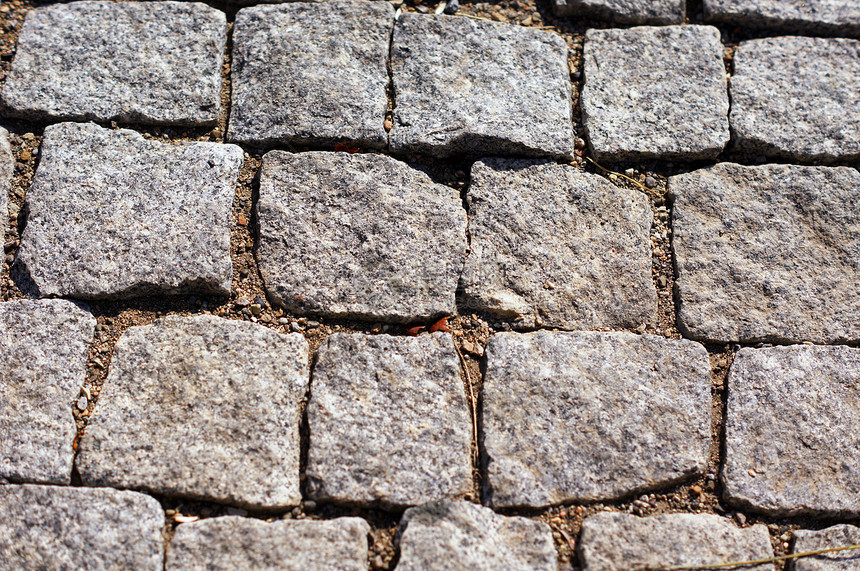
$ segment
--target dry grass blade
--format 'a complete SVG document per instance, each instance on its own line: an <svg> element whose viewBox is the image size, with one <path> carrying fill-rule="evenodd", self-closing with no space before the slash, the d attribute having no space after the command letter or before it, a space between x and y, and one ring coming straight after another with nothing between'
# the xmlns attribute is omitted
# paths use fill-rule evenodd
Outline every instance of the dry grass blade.
<svg viewBox="0 0 860 571"><path fill-rule="evenodd" d="M455 342L454 346L460 360L466 379L466 383L468 387L470 404L472 415L471 419L473 432L472 437L475 444L473 448L473 455L477 456L478 433L476 403L472 385L472 381L466 361L459 347Z"/></svg>
<svg viewBox="0 0 860 571"><path fill-rule="evenodd" d="M714 569L735 569L777 562L814 556L829 553L853 550L860 550L860 544L831 548L827 548L756 560L730 562L715 564L706 564L694 565L646 567L638 568L633 571L690 571Z"/></svg>
<svg viewBox="0 0 860 571"><path fill-rule="evenodd" d="M633 184L648 194L654 196L659 196L656 192L630 177L618 172L607 169L599 164L590 157L584 157L588 162L592 164L601 171L607 174L611 174L623 179Z"/></svg>

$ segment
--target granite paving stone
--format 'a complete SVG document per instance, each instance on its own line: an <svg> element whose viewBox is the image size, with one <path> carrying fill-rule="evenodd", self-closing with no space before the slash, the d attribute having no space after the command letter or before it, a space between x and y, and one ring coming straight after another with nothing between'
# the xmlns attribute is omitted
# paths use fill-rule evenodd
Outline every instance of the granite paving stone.
<svg viewBox="0 0 860 571"><path fill-rule="evenodd" d="M12 179L14 172L15 161L11 149L8 131L0 126L0 219L5 225L9 212L9 194L11 190Z"/></svg>
<svg viewBox="0 0 860 571"><path fill-rule="evenodd" d="M199 126L216 126L220 115L221 70L227 36L226 14L198 2L132 2L82 1L38 7L29 12L19 35L16 54L2 93L2 102L6 115L36 120L113 120L130 123Z"/></svg>
<svg viewBox="0 0 860 571"><path fill-rule="evenodd" d="M583 571L626 571L630 569L703 565L773 558L773 553L767 528L760 524L740 529L727 519L711 514L669 514L645 518L623 513L600 513L586 518L583 523L579 547ZM772 563L743 567L754 571L773 571Z"/></svg>
<svg viewBox="0 0 860 571"><path fill-rule="evenodd" d="M761 154L787 160L826 162L860 159L860 41L836 38L777 37L741 42L735 54L731 89L732 107L730 120L737 151Z"/></svg>
<svg viewBox="0 0 860 571"><path fill-rule="evenodd" d="M774 28L817 33L829 33L860 34L860 5L854 0L703 0L704 15L708 21L725 23L748 27Z"/></svg>
<svg viewBox="0 0 860 571"><path fill-rule="evenodd" d="M860 527L844 524L840 524L819 531L803 530L794 531L795 542L791 553L798 553L830 548L835 548L860 544ZM848 550L821 554L796 560L793 565L792 571L860 571L860 550Z"/></svg>
<svg viewBox="0 0 860 571"><path fill-rule="evenodd" d="M391 30L394 23L394 9L390 3L349 0L317 3L300 2L280 5L262 5L244 9L237 14L233 39L232 95L233 99L228 136L230 140L259 145L285 144L316 145L345 141L371 148L383 148L389 139L383 125L389 100L386 91L389 81L387 66Z"/></svg>
<svg viewBox="0 0 860 571"><path fill-rule="evenodd" d="M82 439L76 465L85 485L100 485L147 490L163 495L196 498L255 508L283 508L297 505L301 499L299 488L299 441L300 405L309 384L308 343L300 334L285 335L260 325L203 315L194 317L169 316L153 324L131 328L118 340L106 382Z"/></svg>
<svg viewBox="0 0 860 571"><path fill-rule="evenodd" d="M615 162L629 160L700 160L717 158L729 140L729 101L720 32L711 26L687 25L623 29L588 30L584 50L584 68L585 80L581 100L583 122L592 152L598 161Z"/></svg>
<svg viewBox="0 0 860 571"><path fill-rule="evenodd" d="M96 321L90 313L71 302L63 300L20 300L0 303L0 482L27 482L61 484L70 484L74 453L73 449L76 427L72 406L86 380L86 363Z"/></svg>
<svg viewBox="0 0 860 571"><path fill-rule="evenodd" d="M393 152L420 153L438 157L461 154L571 157L573 152L570 75L567 45L561 37L549 32L508 24L460 17L403 13L395 25L391 53L391 64L395 101L390 147Z"/></svg>
<svg viewBox="0 0 860 571"><path fill-rule="evenodd" d="M0 485L0 570L6 571L70 569L144 571L161 571L163 567L163 529L165 525L164 513L158 501L146 495L127 491L30 485Z"/></svg>
<svg viewBox="0 0 860 571"><path fill-rule="evenodd" d="M232 205L243 153L238 146L204 142L171 144L145 139L135 131L105 129L94 124L63 123L47 127L41 149L40 163L26 198L28 217L16 260L41 296L67 296L85 299L117 299L149 294L191 292L225 295L231 291L232 267L230 256Z"/></svg>
<svg viewBox="0 0 860 571"><path fill-rule="evenodd" d="M436 570L459 571L556 571L558 563L550 527L545 523L522 518L498 515L488 508L464 501L441 500L406 510L400 524L398 538L400 553L397 571L421 571Z"/></svg>
<svg viewBox="0 0 860 571"><path fill-rule="evenodd" d="M454 314L456 289L466 254L466 215L457 190L433 182L425 173L383 155L313 152L294 154L274 150L264 156L260 179L260 196L257 206L259 225L259 245L257 256L266 290L275 302L296 313L402 322Z"/></svg>
<svg viewBox="0 0 860 571"><path fill-rule="evenodd" d="M553 0L553 7L556 14L564 16L585 16L608 20L620 24L683 24L686 14L686 0Z"/></svg>
<svg viewBox="0 0 860 571"><path fill-rule="evenodd" d="M725 499L732 504L756 511L779 516L811 515L832 517L857 516L860 512L860 461L856 452L860 444L860 349L843 346L796 345L757 349L745 348L738 352L731 367L728 380L728 400L725 424L726 456L722 474Z"/></svg>
<svg viewBox="0 0 860 571"><path fill-rule="evenodd" d="M710 442L711 383L709 361L704 347L695 342L621 332L539 332L531 333L502 333L491 337L486 350L486 371L483 389L483 427L486 468L485 499L492 508L541 507L571 501L587 501L618 498L688 478L705 470Z"/></svg>
<svg viewBox="0 0 860 571"><path fill-rule="evenodd" d="M166 570L203 571L264 569L274 571L367 571L369 525L362 518L346 517L325 521L299 520L284 520L272 522L242 517L226 516L179 525L167 551Z"/></svg>
<svg viewBox="0 0 860 571"><path fill-rule="evenodd" d="M717 342L806 341L829 343L860 340L860 175L855 169L782 165L747 166L725 163L669 178L669 190L675 195L672 218L679 304L678 324L685 336Z"/></svg>
<svg viewBox="0 0 860 571"><path fill-rule="evenodd" d="M603 178L570 166L527 160L483 159L473 164L467 199L470 216L470 250L461 281L465 308L489 312L501 319L513 319L517 327L545 326L576 329L601 327L634 328L654 320L657 308L657 295L651 275L651 248L649 237L652 214L647 198L640 192L616 186Z"/></svg>
<svg viewBox="0 0 860 571"><path fill-rule="evenodd" d="M319 352L313 375L311 395L307 410L310 434L307 474L307 492L312 499L352 505L377 506L388 509L412 506L435 500L461 497L472 491L471 440L472 429L457 353L449 334L437 333L415 337L399 337L337 333L327 338Z"/></svg>

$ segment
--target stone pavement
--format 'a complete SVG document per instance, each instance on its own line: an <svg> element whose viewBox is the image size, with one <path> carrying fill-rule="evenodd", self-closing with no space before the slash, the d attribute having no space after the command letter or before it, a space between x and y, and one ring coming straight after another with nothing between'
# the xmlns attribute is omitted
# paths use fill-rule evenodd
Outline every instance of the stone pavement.
<svg viewBox="0 0 860 571"><path fill-rule="evenodd" d="M613 570L727 563L860 543L860 109L860 14L854 0L659 0L506 0L500 3L343 0L262 4L249 0L55 3L11 0L0 5L0 210L5 227L0 310L0 569L324 569ZM803 558L792 565L799 571L860 569L860 549ZM776 571L784 564L767 561L748 568Z"/></svg>

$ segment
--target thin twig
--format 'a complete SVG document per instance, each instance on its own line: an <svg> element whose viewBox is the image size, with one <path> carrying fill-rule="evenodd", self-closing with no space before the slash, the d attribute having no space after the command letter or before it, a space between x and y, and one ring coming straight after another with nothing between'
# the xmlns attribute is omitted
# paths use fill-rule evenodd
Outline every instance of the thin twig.
<svg viewBox="0 0 860 571"><path fill-rule="evenodd" d="M659 566L655 567L651 566L640 568L637 571L689 571L711 569L726 569L759 565L794 559L809 557L822 554L844 551L860 549L860 544L831 548L827 548L811 551L801 552L788 555L782 555L764 559L756 560L730 562L717 564L681 565L683 566Z"/></svg>
<svg viewBox="0 0 860 571"><path fill-rule="evenodd" d="M648 194L655 196L660 196L656 192L630 177L618 172L607 169L599 164L590 157L585 157L585 159L606 174L613 174L630 182Z"/></svg>
<svg viewBox="0 0 860 571"><path fill-rule="evenodd" d="M472 418L473 438L474 444L473 453L477 459L478 436L476 404L472 384L471 376L470 376L467 364L463 355L456 343L454 343L455 349L460 359L466 379L467 387L468 385L469 396L472 413Z"/></svg>

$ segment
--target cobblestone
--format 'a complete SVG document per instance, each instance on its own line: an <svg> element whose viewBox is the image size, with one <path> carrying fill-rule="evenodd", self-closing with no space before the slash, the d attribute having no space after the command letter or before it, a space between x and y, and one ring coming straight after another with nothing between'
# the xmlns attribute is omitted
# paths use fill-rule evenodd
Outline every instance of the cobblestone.
<svg viewBox="0 0 860 571"><path fill-rule="evenodd" d="M801 530L794 532L795 540L792 553L797 553L829 548L836 548L860 544L860 527L842 524L833 526L819 531ZM856 550L820 554L812 557L795 560L793 571L860 571L860 553Z"/></svg>
<svg viewBox="0 0 860 571"><path fill-rule="evenodd" d="M553 6L556 13L563 16L588 16L608 20L618 24L680 24L684 22L685 16L685 0L553 0Z"/></svg>
<svg viewBox="0 0 860 571"><path fill-rule="evenodd" d="M706 20L744 26L783 29L819 33L860 34L860 6L853 0L704 0L703 4Z"/></svg>
<svg viewBox="0 0 860 571"><path fill-rule="evenodd" d="M8 137L9 133L6 129L0 127L0 220L6 221L9 211L9 194L11 190L11 186L15 162L11 149Z"/></svg>

